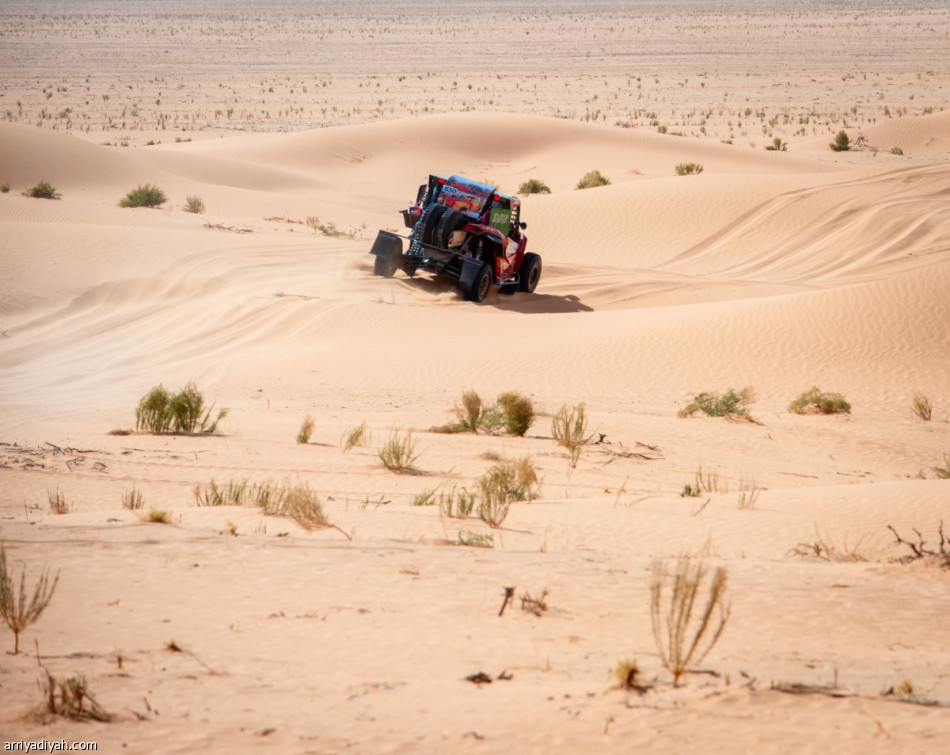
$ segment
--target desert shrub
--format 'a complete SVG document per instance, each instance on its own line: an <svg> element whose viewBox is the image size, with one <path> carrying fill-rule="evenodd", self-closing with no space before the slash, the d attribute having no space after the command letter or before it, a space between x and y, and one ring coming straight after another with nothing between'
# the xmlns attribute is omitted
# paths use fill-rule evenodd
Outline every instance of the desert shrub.
<svg viewBox="0 0 950 755"><path fill-rule="evenodd" d="M54 491L49 489L47 492L50 512L57 515L61 515L69 513L70 508L63 493L58 488Z"/></svg>
<svg viewBox="0 0 950 755"><path fill-rule="evenodd" d="M41 181L33 187L23 192L23 195L31 198L54 199L60 199L61 195L48 181Z"/></svg>
<svg viewBox="0 0 950 755"><path fill-rule="evenodd" d="M675 175L679 176L699 174L703 172L704 168L701 164L689 162L690 163L680 163L675 168Z"/></svg>
<svg viewBox="0 0 950 755"><path fill-rule="evenodd" d="M830 144L829 148L833 151L837 152L850 150L850 139L847 133L842 129L836 136L835 141Z"/></svg>
<svg viewBox="0 0 950 755"><path fill-rule="evenodd" d="M307 531L323 529L331 526L323 511L322 504L317 495L307 484L301 483L287 490L279 513L290 518Z"/></svg>
<svg viewBox="0 0 950 755"><path fill-rule="evenodd" d="M259 507L266 514L279 514L287 492L287 487L269 482L251 483L246 479L240 480L232 480L225 486L220 486L212 479L206 486L196 485L194 491L197 506L202 507L212 506L235 505L241 506L252 505Z"/></svg>
<svg viewBox="0 0 950 755"><path fill-rule="evenodd" d="M584 446L591 440L592 436L587 434L588 426L584 404L582 403L570 409L564 404L552 420L552 434L558 446L564 447L568 452L570 465L572 469L576 467Z"/></svg>
<svg viewBox="0 0 950 755"><path fill-rule="evenodd" d="M681 417L689 417L698 412L714 417L735 416L750 417L746 407L756 399L752 387L745 387L737 392L731 388L724 394L704 392L696 395L693 401L677 414Z"/></svg>
<svg viewBox="0 0 950 755"><path fill-rule="evenodd" d="M141 517L142 522L153 523L170 524L172 520L170 512L166 510L154 509L150 509L148 513Z"/></svg>
<svg viewBox="0 0 950 755"><path fill-rule="evenodd" d="M608 185L612 182L608 177L604 176L599 170L592 170L585 174L576 184L576 189L587 189Z"/></svg>
<svg viewBox="0 0 950 755"><path fill-rule="evenodd" d="M612 674L622 689L634 689L637 685L637 678L640 670L636 660L619 660Z"/></svg>
<svg viewBox="0 0 950 755"><path fill-rule="evenodd" d="M737 503L737 508L742 509L751 509L755 507L762 489L758 485L756 478L753 476L746 476L741 479L739 483L739 493Z"/></svg>
<svg viewBox="0 0 950 755"><path fill-rule="evenodd" d="M313 432L314 428L314 420L311 415L308 414L302 422L296 437L296 442L299 444L304 444L308 443Z"/></svg>
<svg viewBox="0 0 950 755"><path fill-rule="evenodd" d="M904 154L902 149L899 147L892 147L890 151L892 155L893 154L896 155L901 156Z"/></svg>
<svg viewBox="0 0 950 755"><path fill-rule="evenodd" d="M184 209L187 212L195 214L203 214L205 210L205 206L203 200L198 196L191 195L186 197L186 201Z"/></svg>
<svg viewBox="0 0 950 755"><path fill-rule="evenodd" d="M535 417L534 406L531 399L516 392L505 392L498 397L497 403L501 410L506 434L523 437L533 422Z"/></svg>
<svg viewBox="0 0 950 755"><path fill-rule="evenodd" d="M11 188L9 183L7 182L2 183L4 184L0 184L0 193L4 194L9 193Z"/></svg>
<svg viewBox="0 0 950 755"><path fill-rule="evenodd" d="M125 197L120 200L119 207L144 207L155 208L167 201L167 197L161 189L150 184L146 184L129 191Z"/></svg>
<svg viewBox="0 0 950 755"><path fill-rule="evenodd" d="M131 490L125 491L122 495L122 505L124 509L133 510L141 510L144 505L144 499L142 493L133 486Z"/></svg>
<svg viewBox="0 0 950 755"><path fill-rule="evenodd" d="M850 414L851 406L840 393L825 393L813 386L810 390L804 392L789 404L788 411L798 414L811 414L818 413L823 414L846 413Z"/></svg>
<svg viewBox="0 0 950 755"><path fill-rule="evenodd" d="M50 602L57 586L59 577L58 573L50 587L48 570L41 575L33 591L32 597L28 602L25 582L26 572L24 565L21 575L19 590L17 590L7 566L5 546L0 542L0 616L15 635L15 645L14 654L18 653L19 634L38 620Z"/></svg>
<svg viewBox="0 0 950 755"><path fill-rule="evenodd" d="M493 536L487 533L483 534L461 529L458 534L458 538L454 544L462 546L485 548L493 548Z"/></svg>
<svg viewBox="0 0 950 755"><path fill-rule="evenodd" d="M344 453L349 452L353 447L362 445L371 441L371 436L368 430L365 421L358 426L344 433L341 439L341 447Z"/></svg>
<svg viewBox="0 0 950 755"><path fill-rule="evenodd" d="M655 559L651 584L651 619L654 638L659 656L664 667L673 674L675 686L683 674L703 660L721 636L729 616L730 608L725 599L727 584L727 570L721 566L716 568L708 587L708 594L700 614L694 621L693 612L698 596L708 570L701 560L694 563L687 557L680 557L674 574L668 574L666 564L662 559ZM672 580L671 593L664 601L664 588Z"/></svg>
<svg viewBox="0 0 950 755"><path fill-rule="evenodd" d="M924 421L932 421L933 405L929 398L921 392L916 392L913 397L912 402L912 408L914 415Z"/></svg>
<svg viewBox="0 0 950 755"><path fill-rule="evenodd" d="M191 434L198 433L217 433L218 423L226 417L229 410L225 408L219 411L216 418L212 421L213 405L205 410L205 399L193 383L189 383L176 394L172 394L161 385L152 388L140 401L136 411L136 429L158 434L170 432Z"/></svg>
<svg viewBox="0 0 950 755"><path fill-rule="evenodd" d="M394 429L385 444L378 451L378 456L385 467L391 471L398 472L407 472L414 469L414 464L418 457L416 449L417 445L410 431L404 436Z"/></svg>
<svg viewBox="0 0 950 755"><path fill-rule="evenodd" d="M477 433L485 415L485 406L480 396L473 390L463 392L461 406L456 405L455 410L458 420L458 425L461 429L461 432L470 432Z"/></svg>
<svg viewBox="0 0 950 755"><path fill-rule="evenodd" d="M950 453L944 454L944 462L943 466L936 466L932 468L938 479L950 479Z"/></svg>
<svg viewBox="0 0 950 755"><path fill-rule="evenodd" d="M531 178L522 183L519 187L518 192L520 195L541 194L550 194L551 192L550 188L546 184L546 183L538 179Z"/></svg>
<svg viewBox="0 0 950 755"><path fill-rule="evenodd" d="M765 149L769 151L787 151L787 144L779 137L775 137L771 145L766 145Z"/></svg>
<svg viewBox="0 0 950 755"><path fill-rule="evenodd" d="M529 456L517 461L505 460L494 465L477 480L478 491L477 516L492 527L498 527L506 519L511 502L531 500L538 496L539 481L536 469Z"/></svg>
<svg viewBox="0 0 950 755"><path fill-rule="evenodd" d="M815 524L815 539L811 542L802 542L788 552L792 555L816 558L830 562L849 563L865 562L870 560L875 544L869 541L869 536L867 532L853 533L847 532L839 538L833 538L828 533L822 534Z"/></svg>

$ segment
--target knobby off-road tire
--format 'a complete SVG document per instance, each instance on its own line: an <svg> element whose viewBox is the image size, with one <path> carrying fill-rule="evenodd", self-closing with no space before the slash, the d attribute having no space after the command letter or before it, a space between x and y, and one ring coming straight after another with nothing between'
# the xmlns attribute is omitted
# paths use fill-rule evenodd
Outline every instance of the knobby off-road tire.
<svg viewBox="0 0 950 755"><path fill-rule="evenodd" d="M532 253L525 253L522 264L519 276L519 287L521 291L528 293L534 292L540 279L542 268L542 263L539 255Z"/></svg>
<svg viewBox="0 0 950 755"><path fill-rule="evenodd" d="M431 204L423 213L415 229L416 234L415 238L425 244L432 244L436 243L433 238L439 222L446 209L443 205Z"/></svg>
<svg viewBox="0 0 950 755"><path fill-rule="evenodd" d="M441 216L438 221L435 231L432 235L432 243L437 246L443 249L448 249L453 233L459 230L463 230L467 220L465 214L453 209L447 209Z"/></svg>
<svg viewBox="0 0 950 755"><path fill-rule="evenodd" d="M493 275L491 266L487 263L483 263L476 276L473 282L471 290L466 297L471 301L478 303L484 302L491 288Z"/></svg>

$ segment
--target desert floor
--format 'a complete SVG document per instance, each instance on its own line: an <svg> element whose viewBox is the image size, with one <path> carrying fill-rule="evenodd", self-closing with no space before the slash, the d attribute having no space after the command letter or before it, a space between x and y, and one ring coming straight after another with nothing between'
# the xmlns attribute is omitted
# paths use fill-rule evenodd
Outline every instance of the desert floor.
<svg viewBox="0 0 950 755"><path fill-rule="evenodd" d="M950 421L950 15L945 4L826 3L808 13L795 3L619 3L420 4L239 2L178 4L5 2L0 25L0 269L0 536L15 585L25 568L28 591L46 568L60 579L48 609L19 636L0 636L0 740L97 741L100 751L495 752L766 751L941 752L950 734L950 570L941 558L916 558L892 533L936 551L949 527ZM512 193L529 177L546 181L552 193L524 197L526 232L545 265L537 292L465 302L447 280L374 277L370 250L377 228L400 229L402 210L430 171L487 180ZM675 687L654 643L650 609L654 564L683 557L727 572L728 622L715 648ZM418 502L474 485L498 460L529 457L542 479L534 501L514 503L498 528ZM191 382L228 414L213 435L132 434L137 402L158 383L175 390ZM539 415L525 436L436 433L470 389L490 403L505 390L529 395ZM332 527L311 529L257 507L250 492L300 485L317 492ZM110 721L72 720L43 712L46 677L83 679ZM752 388L751 421L677 415L698 393ZM574 469L552 435L552 416L583 403L591 438ZM851 414L794 415L788 403L811 386L844 394ZM377 453L390 437L411 433L418 457L409 473L387 471ZM169 197L160 209L119 207L125 192L150 182ZM640 689L623 689L614 669L636 659ZM55 202L22 195L44 179L62 194ZM576 191L578 178L597 168L611 185ZM213 484L245 495L203 507ZM346 453L341 439L365 422L368 437ZM856 149L832 153L828 144L844 129ZM933 403L929 422L911 411L915 394ZM315 422L308 443L295 441L306 416ZM122 505L134 488L145 501L138 511ZM702 164L700 175L676 175L677 164ZM203 214L184 211L189 196L203 200ZM543 595L541 615L522 609ZM506 587L515 597L499 617Z"/></svg>

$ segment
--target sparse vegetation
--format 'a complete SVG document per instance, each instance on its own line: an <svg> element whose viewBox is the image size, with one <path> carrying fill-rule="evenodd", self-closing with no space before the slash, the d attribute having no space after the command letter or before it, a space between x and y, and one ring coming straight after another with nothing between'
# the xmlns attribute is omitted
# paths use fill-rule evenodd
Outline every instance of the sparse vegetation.
<svg viewBox="0 0 950 755"><path fill-rule="evenodd" d="M681 417L689 417L700 411L709 416L718 417L741 416L751 419L746 407L755 401L755 395L752 387L746 387L738 391L731 388L724 394L705 392L696 395L693 401L677 414Z"/></svg>
<svg viewBox="0 0 950 755"><path fill-rule="evenodd" d="M640 670L636 660L625 660L618 661L617 665L612 674L613 677L618 683L621 688L627 690L636 688L637 684L637 680Z"/></svg>
<svg viewBox="0 0 950 755"><path fill-rule="evenodd" d="M61 194L47 181L42 181L31 188L23 192L23 195L32 198L51 199L53 200L61 198Z"/></svg>
<svg viewBox="0 0 950 755"><path fill-rule="evenodd" d="M913 397L912 402L912 408L914 415L924 421L932 421L933 407L931 400L924 394L920 392L916 392Z"/></svg>
<svg viewBox="0 0 950 755"><path fill-rule="evenodd" d="M302 422L296 437L296 442L299 444L308 444L314 429L314 419L308 413Z"/></svg>
<svg viewBox="0 0 950 755"><path fill-rule="evenodd" d="M161 189L150 184L140 185L134 189L129 191L125 197L120 200L119 207L142 207L155 208L167 201L167 197Z"/></svg>
<svg viewBox="0 0 950 755"><path fill-rule="evenodd" d="M136 429L156 434L169 433L200 434L212 434L217 432L218 425L227 415L229 410L225 408L219 411L216 418L212 421L213 405L205 411L205 399L193 383L189 383L176 394L172 394L161 385L154 387L141 399L136 411Z"/></svg>
<svg viewBox="0 0 950 755"><path fill-rule="evenodd" d="M487 533L483 534L466 530L458 531L458 537L454 545L463 546L485 548L493 548L493 536Z"/></svg>
<svg viewBox="0 0 950 755"><path fill-rule="evenodd" d="M113 717L101 708L89 690L84 676L71 677L65 680L58 680L44 667L46 674L46 679L43 684L43 690L46 710L55 715L75 720L93 720L107 723Z"/></svg>
<svg viewBox="0 0 950 755"><path fill-rule="evenodd" d="M47 490L49 508L50 512L57 515L63 515L69 513L70 508L63 493L58 488L54 491L52 490Z"/></svg>
<svg viewBox="0 0 950 755"><path fill-rule="evenodd" d="M938 529L938 551L927 547L926 542L918 529L913 529L917 536L917 543L906 540L900 536L893 526L887 525L888 529L894 534L897 544L907 546L911 551L911 555L906 556L901 560L905 563L919 559L936 560L943 568L950 568L950 540L945 535L943 529L943 521L941 520ZM948 467L950 467L950 455L948 455Z"/></svg>
<svg viewBox="0 0 950 755"><path fill-rule="evenodd" d="M186 202L184 206L184 211L193 214L203 214L205 211L205 206L203 201L200 196L191 195L186 197Z"/></svg>
<svg viewBox="0 0 950 755"><path fill-rule="evenodd" d="M680 557L674 575L668 575L666 563L661 559L655 559L651 587L651 617L654 639L663 666L673 674L675 686L686 672L701 663L715 645L724 629L730 614L730 607L725 599L727 584L727 570L723 566L716 567L708 587L708 594L700 614L694 622L693 613L698 594L708 572L703 562L698 560L694 564L689 557ZM668 599L664 601L664 589L672 576L672 588Z"/></svg>
<svg viewBox="0 0 950 755"><path fill-rule="evenodd" d="M478 492L477 516L492 527L498 527L506 519L511 502L531 500L538 496L539 481L536 468L528 456L517 461L505 460L494 465L477 480Z"/></svg>
<svg viewBox="0 0 950 755"><path fill-rule="evenodd" d="M850 150L850 139L847 133L843 130L840 130L836 136L835 141L830 144L829 146L832 151L838 152Z"/></svg>
<svg viewBox="0 0 950 755"><path fill-rule="evenodd" d="M385 444L378 451L378 455L385 468L398 473L411 471L415 468L414 463L418 459L417 444L412 435L412 431L408 431L404 436L394 429Z"/></svg>
<svg viewBox="0 0 950 755"><path fill-rule="evenodd" d="M142 509L144 505L144 499L142 493L133 486L130 490L126 491L122 494L122 505L124 509L136 511Z"/></svg>
<svg viewBox="0 0 950 755"><path fill-rule="evenodd" d="M324 513L322 504L317 495L307 484L301 483L286 490L280 510L280 514L290 518L307 531L312 531L332 527Z"/></svg>
<svg viewBox="0 0 950 755"><path fill-rule="evenodd" d="M865 562L870 560L869 549L871 545L868 541L869 537L867 532L856 534L846 533L838 540L833 539L827 534L822 534L815 524L815 541L799 543L795 548L791 549L790 554L802 557L810 557L832 562L848 563Z"/></svg>
<svg viewBox="0 0 950 755"><path fill-rule="evenodd" d="M141 521L148 523L170 524L172 520L170 512L166 510L158 509L150 509L148 513L141 517Z"/></svg>
<svg viewBox="0 0 950 755"><path fill-rule="evenodd" d="M9 183L7 182L2 183L4 184L0 184L0 193L1 193L5 194L10 192L11 187Z"/></svg>
<svg viewBox="0 0 950 755"><path fill-rule="evenodd" d="M685 484L680 497L698 497L705 493L729 493L729 484L727 480L723 480L717 471L704 471L701 464L695 473L693 482Z"/></svg>
<svg viewBox="0 0 950 755"><path fill-rule="evenodd" d="M469 517L474 509L476 502L476 495L465 488L458 489L454 487L446 493L440 493L438 500L440 513L444 516L462 519Z"/></svg>
<svg viewBox="0 0 950 755"><path fill-rule="evenodd" d="M550 194L551 192L550 188L546 184L546 183L538 179L531 178L522 183L519 187L518 192L520 195L541 194Z"/></svg>
<svg viewBox="0 0 950 755"><path fill-rule="evenodd" d="M436 488L427 488L413 495L410 501L410 506L431 506L437 503L436 495L439 490Z"/></svg>
<svg viewBox="0 0 950 755"><path fill-rule="evenodd" d="M766 145L765 149L769 151L787 151L787 144L779 137L774 137L771 145Z"/></svg>
<svg viewBox="0 0 950 755"><path fill-rule="evenodd" d="M580 403L569 410L565 404L552 419L552 434L558 446L564 447L568 451L570 467L574 470L578 462L584 446L589 443L593 436L588 434L588 422L585 412L584 404Z"/></svg>
<svg viewBox="0 0 950 755"><path fill-rule="evenodd" d="M687 163L680 163L675 168L675 175L680 176L700 174L704 169L703 165L696 163L689 162Z"/></svg>
<svg viewBox="0 0 950 755"><path fill-rule="evenodd" d="M578 190L598 187L608 185L612 182L610 179L602 174L599 170L592 170L587 173L577 182L576 187Z"/></svg>
<svg viewBox="0 0 950 755"><path fill-rule="evenodd" d="M904 154L902 149L899 147L895 147L890 148L890 153L898 156L902 156Z"/></svg>
<svg viewBox="0 0 950 755"><path fill-rule="evenodd" d="M371 441L371 437L365 421L358 426L346 432L341 438L341 447L344 453L350 452L354 446L361 446Z"/></svg>
<svg viewBox="0 0 950 755"><path fill-rule="evenodd" d="M938 479L950 479L950 453L944 454L944 462L943 466L936 466L932 468Z"/></svg>
<svg viewBox="0 0 950 755"><path fill-rule="evenodd" d="M850 414L851 406L840 393L824 393L817 387L813 387L809 390L804 392L789 404L788 411L798 414L825 414L846 413Z"/></svg>
<svg viewBox="0 0 950 755"><path fill-rule="evenodd" d="M523 437L533 422L535 417L534 406L531 399L516 392L507 392L500 395L497 402L502 411L504 427L507 434L516 436Z"/></svg>
<svg viewBox="0 0 950 755"><path fill-rule="evenodd" d="M757 480L752 476L748 476L741 479L739 485L739 494L737 504L737 508L742 509L751 509L755 507L762 489L758 485Z"/></svg>
<svg viewBox="0 0 950 755"><path fill-rule="evenodd" d="M22 572L18 591L15 586L8 567L5 546L0 542L0 616L15 635L14 655L18 653L19 635L23 630L36 623L51 601L59 579L58 572L50 587L48 569L38 579L31 598L28 602L25 582L26 570L24 565Z"/></svg>

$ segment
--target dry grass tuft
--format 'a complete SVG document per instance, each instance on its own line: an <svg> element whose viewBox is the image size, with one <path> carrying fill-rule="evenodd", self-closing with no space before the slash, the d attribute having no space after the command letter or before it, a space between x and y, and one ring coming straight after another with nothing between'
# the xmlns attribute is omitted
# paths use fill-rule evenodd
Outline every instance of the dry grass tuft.
<svg viewBox="0 0 950 755"><path fill-rule="evenodd" d="M608 185L612 182L610 179L602 174L599 170L593 170L586 173L577 183L575 188L579 190L593 188Z"/></svg>
<svg viewBox="0 0 950 755"><path fill-rule="evenodd" d="M16 589L11 574L8 570L5 546L0 542L0 616L15 635L15 643L14 656L18 653L19 634L38 620L49 604L57 587L59 576L58 572L50 587L48 570L41 575L33 591L32 597L28 602L25 581L26 574L25 565L21 573L19 590Z"/></svg>
<svg viewBox="0 0 950 755"><path fill-rule="evenodd" d="M714 417L729 417L738 416L751 419L746 407L755 401L755 392L750 386L737 391L731 388L724 394L705 392L696 395L693 401L677 414L681 417L689 417L699 412Z"/></svg>
<svg viewBox="0 0 950 755"><path fill-rule="evenodd" d="M950 479L950 453L944 454L944 463L942 467L938 466L932 467L932 469L935 473L938 479Z"/></svg>
<svg viewBox="0 0 950 755"><path fill-rule="evenodd" d="M385 468L398 473L410 472L415 470L414 462L418 459L417 444L410 431L404 436L397 431L393 429L388 440L378 451L378 455Z"/></svg>
<svg viewBox="0 0 950 755"><path fill-rule="evenodd" d="M63 515L69 513L70 509L63 493L58 488L54 491L50 490L47 491L50 512L57 515Z"/></svg>
<svg viewBox="0 0 950 755"><path fill-rule="evenodd" d="M790 555L815 558L826 561L840 563L848 563L867 562L873 557L870 552L873 548L873 539L867 532L858 534L846 533L839 542L827 534L823 535L815 524L815 538L813 542L800 543L794 548L789 551Z"/></svg>
<svg viewBox="0 0 950 755"><path fill-rule="evenodd" d="M219 410L216 418L212 421L213 404L205 410L205 398L197 389L194 383L190 383L175 394L170 393L161 384L152 388L140 401L136 411L136 429L156 434L173 433L196 434L194 433L211 434L216 433L219 422L223 420L230 411L226 408Z"/></svg>
<svg viewBox="0 0 950 755"><path fill-rule="evenodd" d="M933 406L931 400L924 394L920 392L916 392L913 397L912 402L912 408L914 415L924 421L928 422L932 420L933 410Z"/></svg>
<svg viewBox="0 0 950 755"><path fill-rule="evenodd" d="M172 521L171 514L168 510L150 509L148 513L141 517L142 522L153 523L170 524Z"/></svg>
<svg viewBox="0 0 950 755"><path fill-rule="evenodd" d="M314 428L314 419L308 413L302 422L296 437L296 442L299 444L304 444L308 443L312 435Z"/></svg>
<svg viewBox="0 0 950 755"><path fill-rule="evenodd" d="M100 707L88 688L87 682L82 675L64 680L57 680L45 667L46 677L43 687L46 708L51 714L75 720L94 720L102 722L108 722L113 718Z"/></svg>
<svg viewBox="0 0 950 755"><path fill-rule="evenodd" d="M621 688L626 690L635 689L637 686L637 678L640 671L637 660L619 660L611 675L618 683Z"/></svg>
<svg viewBox="0 0 950 755"><path fill-rule="evenodd" d="M584 446L589 443L593 436L588 434L588 423L583 402L570 409L565 404L552 419L552 434L558 446L564 447L568 451L570 467L575 469Z"/></svg>
<svg viewBox="0 0 950 755"><path fill-rule="evenodd" d="M141 510L144 505L144 499L141 492L133 486L131 490L125 491L122 495L122 505L124 509L133 510Z"/></svg>
<svg viewBox="0 0 950 755"><path fill-rule="evenodd" d="M358 426L346 432L341 438L341 447L344 453L348 453L353 448L357 446L361 446L371 442L371 436L368 430L365 421Z"/></svg>
<svg viewBox="0 0 950 755"><path fill-rule="evenodd" d="M668 574L666 564L662 559L655 559L651 587L651 616L654 639L663 666L673 674L675 686L686 672L703 661L721 636L730 614L730 605L726 603L727 571L724 566L716 567L708 587L708 594L700 614L694 621L693 612L698 594L707 574L707 569L701 560L694 563L687 557L680 557L674 574ZM664 601L664 587L672 580L672 589L668 600Z"/></svg>

